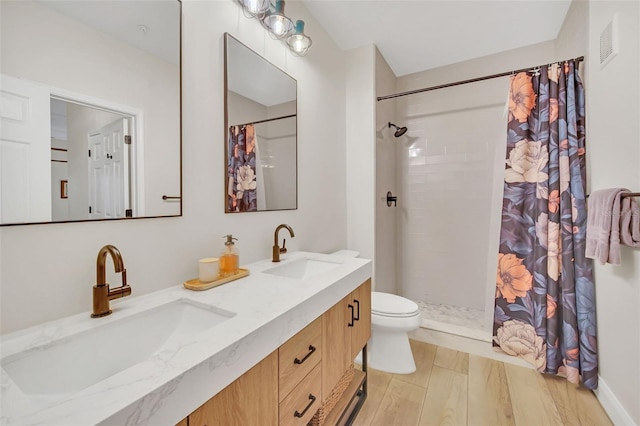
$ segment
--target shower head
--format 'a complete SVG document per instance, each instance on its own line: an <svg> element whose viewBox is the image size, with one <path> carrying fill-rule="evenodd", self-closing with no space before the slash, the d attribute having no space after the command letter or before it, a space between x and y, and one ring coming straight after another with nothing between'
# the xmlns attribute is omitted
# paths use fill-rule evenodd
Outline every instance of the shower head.
<svg viewBox="0 0 640 426"><path fill-rule="evenodd" d="M388 126L389 128L394 127L396 130L394 134L394 135L396 138L401 136L406 133L407 129L407 127L399 127L394 124L390 122L389 121Z"/></svg>

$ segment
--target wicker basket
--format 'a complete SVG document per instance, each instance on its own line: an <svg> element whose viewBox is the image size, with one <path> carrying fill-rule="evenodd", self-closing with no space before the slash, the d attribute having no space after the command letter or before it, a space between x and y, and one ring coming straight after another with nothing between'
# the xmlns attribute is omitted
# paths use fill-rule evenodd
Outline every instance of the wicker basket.
<svg viewBox="0 0 640 426"><path fill-rule="evenodd" d="M319 426L323 425L328 415L336 405L342 396L353 380L355 373L354 365L351 365L338 382L329 395L323 402L322 406L317 411L308 424L308 426Z"/></svg>

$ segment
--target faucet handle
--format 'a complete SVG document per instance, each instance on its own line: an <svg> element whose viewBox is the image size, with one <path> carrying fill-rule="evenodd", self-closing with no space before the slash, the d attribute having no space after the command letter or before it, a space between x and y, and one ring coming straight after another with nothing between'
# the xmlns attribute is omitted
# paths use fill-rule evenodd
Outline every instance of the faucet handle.
<svg viewBox="0 0 640 426"><path fill-rule="evenodd" d="M118 298L125 297L131 295L132 290L130 286L127 282L126 269L121 272L122 281L121 286L112 289L108 289L108 299L111 300Z"/></svg>
<svg viewBox="0 0 640 426"><path fill-rule="evenodd" d="M279 249L280 253L287 253L286 244L286 238L283 239L283 244L282 248Z"/></svg>

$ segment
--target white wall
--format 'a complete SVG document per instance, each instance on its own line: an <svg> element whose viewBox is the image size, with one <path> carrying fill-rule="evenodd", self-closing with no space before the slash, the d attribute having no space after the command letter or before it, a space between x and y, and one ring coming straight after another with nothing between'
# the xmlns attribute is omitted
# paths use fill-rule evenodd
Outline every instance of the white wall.
<svg viewBox="0 0 640 426"><path fill-rule="evenodd" d="M223 246L223 235L230 233L239 238L237 246L242 264L270 257L275 227L285 222L294 228L296 238L287 238L288 249L328 252L344 248L348 242L346 237L345 84L343 55L304 8L297 1L287 5L289 15L306 21L306 30L313 38L313 47L305 58L293 57L283 43L271 39L257 21L246 18L235 1L209 2L188 0L183 2L183 217L169 218L2 227L0 233L0 320L3 333L91 309L91 288L95 283L95 256L104 244L115 244L123 255L134 297L179 284L197 275L197 259L216 256ZM298 80L298 167L299 199L298 210L224 215L224 132L223 34L226 30ZM107 280L114 285L121 279L110 273Z"/></svg>
<svg viewBox="0 0 640 426"><path fill-rule="evenodd" d="M375 124L375 47L371 45L346 51L346 179L347 195L346 204L347 216L348 248L360 252L362 257L373 258L375 253L375 201L376 197L375 186L376 147ZM331 174L336 169L331 166ZM374 269L374 286L376 285ZM328 122L328 126L334 125Z"/></svg>
<svg viewBox="0 0 640 426"><path fill-rule="evenodd" d="M586 55L588 48L588 33L589 29L588 14L589 2L586 0L573 0L557 37L555 41L555 60L563 60Z"/></svg>
<svg viewBox="0 0 640 426"><path fill-rule="evenodd" d="M588 13L589 19L588 77L586 82L587 116L587 157L589 161L590 191L612 187L625 187L638 192L640 188L640 4L636 1L590 1ZM640 424L640 302L640 250L623 247L621 266L595 264L594 270L597 295L598 342L600 376L606 387L597 393L601 400L610 391L617 400L610 403L614 408L620 403L622 409L618 418L612 417L617 424ZM599 66L599 34L617 13L619 28L620 53L604 69Z"/></svg>
<svg viewBox="0 0 640 426"><path fill-rule="evenodd" d="M2 45L0 51L0 69L2 73L29 80L40 82L54 87L141 109L144 111L145 205L145 215L160 215L179 214L177 204L164 202L161 195L179 195L179 127L178 123L179 105L174 101L179 98L178 89L179 67L169 63L86 26L34 1L1 1L0 5L1 11Z"/></svg>
<svg viewBox="0 0 640 426"><path fill-rule="evenodd" d="M375 137L375 148L376 152L375 163L375 207L376 211L375 226L375 261L376 290L396 294L398 290L396 271L397 271L397 235L396 222L405 200L399 197L397 201L397 206L388 207L386 201L387 191L391 191L393 195L398 196L398 187L396 179L396 154L398 147L406 140L404 136L400 138L394 138L395 129L388 126L389 121L401 127L403 123L396 120L396 103L394 99L376 102ZM380 52L376 48L375 67L376 96L390 95L396 92L396 82L397 78Z"/></svg>

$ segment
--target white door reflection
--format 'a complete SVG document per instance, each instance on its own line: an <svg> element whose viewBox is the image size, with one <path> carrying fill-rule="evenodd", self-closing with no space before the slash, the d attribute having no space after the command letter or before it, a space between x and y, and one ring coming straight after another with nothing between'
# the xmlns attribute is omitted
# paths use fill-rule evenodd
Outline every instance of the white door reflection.
<svg viewBox="0 0 640 426"><path fill-rule="evenodd" d="M133 216L130 207L129 166L129 146L125 141L129 134L129 126L127 118L120 118L88 134L89 150L89 211L91 219L120 218Z"/></svg>

